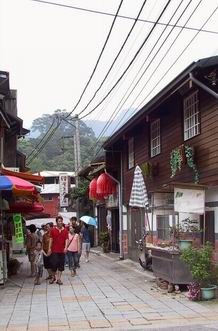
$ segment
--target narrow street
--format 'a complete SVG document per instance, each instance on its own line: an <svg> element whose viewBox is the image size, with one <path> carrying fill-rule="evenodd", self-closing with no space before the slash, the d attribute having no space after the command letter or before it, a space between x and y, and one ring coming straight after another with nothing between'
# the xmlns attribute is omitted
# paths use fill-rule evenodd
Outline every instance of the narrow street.
<svg viewBox="0 0 218 331"><path fill-rule="evenodd" d="M4 288L0 289L0 331L49 331L82 330L160 330L214 330L218 330L218 302L200 303L188 301L183 294L164 294L156 288L151 274L143 271L137 264L128 260L120 261L115 257L91 254L90 262L86 263L82 260L78 275L70 278L68 270L65 271L63 279L64 285L60 287L56 284L49 285L44 279L41 285L33 287L33 278L27 277L28 271L27 257L23 258L22 267L17 277L12 279L23 286L19 287L9 281Z"/></svg>

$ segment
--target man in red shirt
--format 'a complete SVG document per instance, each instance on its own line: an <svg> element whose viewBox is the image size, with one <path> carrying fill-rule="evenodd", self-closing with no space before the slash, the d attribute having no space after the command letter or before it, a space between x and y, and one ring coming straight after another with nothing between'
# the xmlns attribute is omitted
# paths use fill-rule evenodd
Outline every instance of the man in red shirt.
<svg viewBox="0 0 218 331"><path fill-rule="evenodd" d="M56 227L51 228L48 255L51 255L51 268L53 276L51 280L49 282L50 284L54 283L55 279L55 274L56 276L56 282L59 286L63 284L61 280L62 271L64 271L65 257L65 253L67 252L68 242L68 232L66 228L64 227L63 220L62 216L58 216L56 219Z"/></svg>

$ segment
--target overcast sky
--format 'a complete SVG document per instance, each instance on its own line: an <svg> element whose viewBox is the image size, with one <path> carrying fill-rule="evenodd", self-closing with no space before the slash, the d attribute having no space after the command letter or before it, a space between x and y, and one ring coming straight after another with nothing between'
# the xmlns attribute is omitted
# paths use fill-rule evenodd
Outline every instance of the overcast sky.
<svg viewBox="0 0 218 331"><path fill-rule="evenodd" d="M94 67L112 23L113 17L26 0L0 0L1 28L0 70L10 71L10 88L18 90L18 114L24 121L24 126L29 128L33 120L43 114L51 114L57 109L65 109L69 111L74 107ZM165 25L157 25L134 63L118 86L99 108L86 119L108 119L116 109L140 108L144 104L171 80L191 63L201 58L218 55L218 34L200 32L195 39L191 42L197 32L196 30L183 29L181 34L177 37L181 29L177 28L173 29L170 35L166 38L172 28L170 26L163 32ZM131 19L117 18L109 40L93 79L75 113L79 113L91 98L98 87L110 66L128 33L133 23ZM124 49L105 83L83 115L94 108L111 88L128 65L151 29L154 24L143 22L138 22ZM172 17L181 0L172 0L159 22L166 23L172 18L171 24L175 23L189 2L191 3L177 24L183 26L199 2L199 0L184 0L173 17ZM57 0L58 3L115 14L121 0ZM188 22L187 27L201 28L211 14L218 5L218 0L202 0L200 4ZM147 0L140 18L145 20L156 21L168 0ZM124 0L119 13L124 16L136 17L144 0ZM205 30L218 31L218 9L203 28ZM137 79L142 73L144 69L145 73L135 89L131 93L133 78L137 83ZM152 53L148 56L161 33L163 34ZM168 49L176 37L176 41L165 56ZM126 102L120 102L125 95L124 100L130 95ZM189 47L183 51L190 41ZM166 73L173 63L172 68Z"/></svg>

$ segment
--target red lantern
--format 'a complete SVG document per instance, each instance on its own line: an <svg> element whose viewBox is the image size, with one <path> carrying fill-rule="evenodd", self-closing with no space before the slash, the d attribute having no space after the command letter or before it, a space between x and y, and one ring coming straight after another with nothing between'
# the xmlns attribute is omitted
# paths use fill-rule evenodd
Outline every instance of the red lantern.
<svg viewBox="0 0 218 331"><path fill-rule="evenodd" d="M97 194L99 194L103 196L107 196L116 192L116 184L111 178L111 177L107 175L109 174L103 173L98 177L97 182Z"/></svg>
<svg viewBox="0 0 218 331"><path fill-rule="evenodd" d="M96 178L92 179L92 180L89 185L89 198L92 199L97 199L97 178Z"/></svg>

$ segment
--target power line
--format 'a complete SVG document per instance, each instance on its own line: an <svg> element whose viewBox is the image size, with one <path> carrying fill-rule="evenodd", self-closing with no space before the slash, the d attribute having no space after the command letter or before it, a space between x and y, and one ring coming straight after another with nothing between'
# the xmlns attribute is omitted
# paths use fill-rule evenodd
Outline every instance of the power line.
<svg viewBox="0 0 218 331"><path fill-rule="evenodd" d="M145 101L155 88L156 88L166 75L171 69L175 64L188 48L200 32L201 30L208 22L217 10L218 8L218 6L217 6L210 15L207 19L203 24L199 30L193 37L180 54L173 63L168 69L162 76L161 79L159 79L157 83L151 90L144 100L139 104L136 110L137 112L142 105L143 102L143 105ZM97 156L100 151L102 147L102 145L96 153L95 156ZM113 129L112 136L116 129L120 123L120 121L114 130ZM198 6L202 0L201 0L197 6L198 8ZM188 22L184 23L187 24L187 23ZM156 68L157 69L158 65ZM189 18L190 20L190 17ZM175 40L174 41L175 43ZM171 49L171 46L170 47ZM152 74L153 76L153 73Z"/></svg>
<svg viewBox="0 0 218 331"><path fill-rule="evenodd" d="M38 150L38 151L36 150L35 154L30 158L31 159L27 161L27 165L29 165L40 153L45 146L50 140L53 136L57 129L60 125L60 122L58 117L58 122L56 126L49 135L46 140Z"/></svg>
<svg viewBox="0 0 218 331"><path fill-rule="evenodd" d="M116 13L114 17L113 21L108 34L105 41L104 46L103 46L101 51L94 68L90 77L87 82L79 99L77 103L73 109L65 118L65 119L69 117L73 112L76 108L80 102L85 92L93 77L103 53L108 42L110 36L112 32L115 22L117 18L118 13L122 5L123 1L124 0L121 0ZM59 127L61 124L62 120L65 120L62 117L59 123L54 130L53 129L51 136L50 134L48 138L46 141L46 143L48 143L55 132ZM49 132L51 128L50 127L48 131L38 144L37 147L41 144ZM33 161L34 158L38 156L39 152L36 152L35 156L29 161L29 163ZM29 158L33 153L36 148L35 148L28 157ZM43 149L39 147L39 151L41 151ZM44 148L45 144L43 144L43 148Z"/></svg>
<svg viewBox="0 0 218 331"><path fill-rule="evenodd" d="M80 116L87 108L93 100L103 85L112 69L122 51L130 36L135 26L142 11L147 1L148 0L144 0L144 1L133 24L124 41L118 52L109 69L103 80L97 89L92 97L87 104L83 109L78 115Z"/></svg>
<svg viewBox="0 0 218 331"><path fill-rule="evenodd" d="M86 84L84 89L83 90L82 94L80 96L78 101L71 112L66 116L66 118L70 116L75 110L80 102L84 94L92 79L97 68L101 58L105 49L111 34L116 20L120 9L122 5L123 1L124 0L121 0L115 16L111 26L109 32L107 36L104 44L101 51L94 68L91 75Z"/></svg>
<svg viewBox="0 0 218 331"><path fill-rule="evenodd" d="M111 93L121 80L124 76L128 70L134 62L147 41L155 28L157 24L157 23L160 19L171 1L172 0L168 0L168 1L152 28L147 36L137 51L127 67L126 68L122 74L113 86L109 91L97 105L90 111L85 115L80 118L81 120L89 115L103 103L103 102Z"/></svg>
<svg viewBox="0 0 218 331"><path fill-rule="evenodd" d="M97 141L100 139L110 125L113 120L113 119L120 111L122 107L129 97L135 88L145 72L145 70L138 80L134 87L128 95L126 99L125 99L123 103L122 102L126 95L126 94L130 89L139 73L143 67L149 57L161 38L168 26L166 26L163 30L155 43L144 61L142 65L138 71L131 84L113 112L108 121L100 133ZM154 56L146 68L146 70L147 70L159 52L161 48L164 44L173 30L174 29L173 27L166 37L157 51L156 51ZM179 6L178 6L169 20L168 25L174 17L183 2L183 0L181 0ZM193 0L190 0L183 11L180 15L175 24L178 22L185 12L192 1ZM123 104L120 106L121 102Z"/></svg>
<svg viewBox="0 0 218 331"><path fill-rule="evenodd" d="M88 12L95 14L105 15L106 16L110 16L114 17L114 14L106 12L94 10L86 8L78 7L70 5L67 5L59 3L41 0L30 0L32 1L44 4L52 5L60 7L77 10L81 11ZM122 15L119 15L116 17L124 19L132 20L136 19L134 17ZM201 30L201 32L214 34L218 34L218 31L208 30ZM154 24L155 22L156 21L141 19L138 20L141 22L146 22L144 23ZM187 30L199 31L199 29L194 27L186 27ZM158 22L158 26L159 25L165 26L166 24L162 22ZM176 25L176 28L182 28L182 26L178 25Z"/></svg>
<svg viewBox="0 0 218 331"><path fill-rule="evenodd" d="M200 32L201 28L199 30L193 37L183 50L172 64L164 73L157 83L150 91L147 95L145 99L137 106L136 110L139 110L145 102L145 101L150 95L153 91L160 83L172 68L184 53L188 48ZM203 28L214 14L216 11L218 7L216 7L208 18L201 27ZM157 66L148 79L152 76L157 69L160 63L161 61L162 63L163 57ZM120 122L118 124L112 133L113 134L116 130ZM143 87L143 90L146 85L146 83ZM166 54L166 52L164 56L165 58ZM177 35L176 40L178 37ZM171 44L170 49L172 46ZM142 91L141 89L140 94ZM187 24L187 23L188 22L184 23ZM174 41L173 44L175 41L174 39ZM138 93L138 95L137 98L139 95Z"/></svg>
<svg viewBox="0 0 218 331"><path fill-rule="evenodd" d="M29 155L28 155L26 159L28 160L30 157L38 147L41 143L46 137L49 133L49 132L52 128L54 124L55 120L55 119L54 117L52 123L49 128L45 134L40 140L38 143Z"/></svg>

